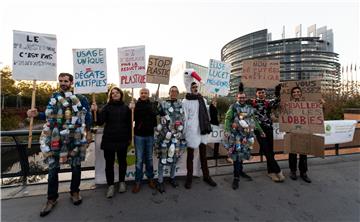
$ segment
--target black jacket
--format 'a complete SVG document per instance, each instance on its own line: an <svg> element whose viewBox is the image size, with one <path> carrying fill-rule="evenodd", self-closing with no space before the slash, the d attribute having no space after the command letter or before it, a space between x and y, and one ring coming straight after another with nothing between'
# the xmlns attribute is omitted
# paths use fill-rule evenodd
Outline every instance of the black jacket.
<svg viewBox="0 0 360 222"><path fill-rule="evenodd" d="M211 103L209 107L210 115L210 122L213 126L214 125L218 126L219 125L218 114L217 108L212 104Z"/></svg>
<svg viewBox="0 0 360 222"><path fill-rule="evenodd" d="M135 135L144 137L147 136L153 136L154 134L154 128L157 124L156 116L157 114L156 108L156 104L152 102L150 102L150 100L143 101L139 99L136 103L134 114L135 125L134 132Z"/></svg>
<svg viewBox="0 0 360 222"><path fill-rule="evenodd" d="M116 149L116 144L123 143L127 143L131 141L131 112L129 108L122 102L111 102L106 104L100 112L98 112L97 119L97 125L101 125L105 124L102 140L101 149Z"/></svg>

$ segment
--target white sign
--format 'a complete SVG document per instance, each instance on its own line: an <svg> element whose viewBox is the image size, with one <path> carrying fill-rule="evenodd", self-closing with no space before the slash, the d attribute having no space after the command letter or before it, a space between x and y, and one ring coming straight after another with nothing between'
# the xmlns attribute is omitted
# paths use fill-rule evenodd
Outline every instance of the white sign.
<svg viewBox="0 0 360 222"><path fill-rule="evenodd" d="M357 121L355 120L329 120L331 121L326 121L324 122L325 128L325 134L314 134L317 135L324 136L325 138L325 145L336 144L345 143L353 141L354 134L357 123Z"/></svg>
<svg viewBox="0 0 360 222"><path fill-rule="evenodd" d="M103 129L99 128L97 131L95 141L95 184L106 184L105 167L105 162L104 157L103 150L100 149L101 142L103 134ZM127 167L127 171L125 176L125 180L130 181L135 179L135 150L128 150L127 161L128 165ZM176 172L175 176L185 176L187 173L186 164L187 154L185 151L180 158L177 163ZM200 167L200 161L198 149L195 149L194 156L194 167L193 176L201 176ZM158 161L159 161L155 154L153 157L153 164L155 177L157 177ZM115 182L117 182L119 178L118 168L118 164L114 164L114 170ZM170 168L166 167L164 171L164 177L169 176L170 172ZM146 177L145 172L144 174L144 180Z"/></svg>
<svg viewBox="0 0 360 222"><path fill-rule="evenodd" d="M212 131L208 136L208 143L222 143L224 139L224 125L222 124L218 125L220 126L212 125L211 124Z"/></svg>
<svg viewBox="0 0 360 222"><path fill-rule="evenodd" d="M91 48L89 49L73 49L73 54L74 76L74 93L96 93L107 92L107 77L106 54L106 48Z"/></svg>
<svg viewBox="0 0 360 222"><path fill-rule="evenodd" d="M209 62L208 75L205 84L208 91L211 93L223 96L227 96L229 92L230 88L230 74L231 66L230 64L219 61L212 59L211 58Z"/></svg>
<svg viewBox="0 0 360 222"><path fill-rule="evenodd" d="M56 81L57 77L56 69L57 65L57 50L56 46L57 42L55 35L18 31L13 30L13 70L12 75L15 80L29 80L52 81Z"/></svg>
<svg viewBox="0 0 360 222"><path fill-rule="evenodd" d="M146 86L145 60L145 46L135 46L129 47L118 48L118 63L120 79L120 88L142 88Z"/></svg>

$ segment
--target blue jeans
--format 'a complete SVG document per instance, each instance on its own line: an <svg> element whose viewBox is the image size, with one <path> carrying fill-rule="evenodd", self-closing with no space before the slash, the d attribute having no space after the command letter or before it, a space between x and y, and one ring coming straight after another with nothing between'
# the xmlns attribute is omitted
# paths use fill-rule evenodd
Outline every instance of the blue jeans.
<svg viewBox="0 0 360 222"><path fill-rule="evenodd" d="M161 163L161 159L159 157L158 170L158 182L161 183L163 182L163 178L164 170L167 165L165 165ZM170 178L173 179L175 178L176 165L177 159L178 158L174 157L174 162L168 166L170 166Z"/></svg>
<svg viewBox="0 0 360 222"><path fill-rule="evenodd" d="M153 149L154 137L152 136L143 137L139 136L135 136L135 147L136 163L135 182L140 183L143 177L143 164L145 161L146 171L146 175L148 179L152 179L154 177L153 166Z"/></svg>
<svg viewBox="0 0 360 222"><path fill-rule="evenodd" d="M59 159L60 158L56 157L54 162L49 165L48 180L48 199L51 200L56 200L58 197L58 187L59 183L58 174L60 170ZM81 178L81 165L77 165L75 166L71 165L72 176L71 181L70 188L70 192L71 194L80 191L79 186L80 186Z"/></svg>
<svg viewBox="0 0 360 222"><path fill-rule="evenodd" d="M240 177L240 173L243 172L243 162L237 154L236 162L235 160L233 164L234 168L234 176L235 178L239 178Z"/></svg>

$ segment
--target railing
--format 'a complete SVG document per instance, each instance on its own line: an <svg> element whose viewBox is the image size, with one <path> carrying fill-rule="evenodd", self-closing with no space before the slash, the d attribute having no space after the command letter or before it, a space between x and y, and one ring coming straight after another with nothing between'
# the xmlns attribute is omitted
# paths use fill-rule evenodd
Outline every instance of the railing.
<svg viewBox="0 0 360 222"><path fill-rule="evenodd" d="M15 162L20 162L20 171L13 173L1 173L1 179L8 178L17 177L21 177L21 181L25 184L28 176L39 175L45 175L49 172L46 170L30 170L29 163L29 152L30 155L41 152L40 149L38 140L33 141L31 150L27 148L27 140L23 142L19 141L18 137L23 136L28 136L28 130L23 130L19 131L0 131L1 138L8 137L12 138L13 142L12 143L6 142L1 144L1 153L7 149L10 151L15 149L17 150L18 158ZM345 146L340 146L340 144L336 144L332 147L326 147L325 150L335 150L335 155L339 155L339 150L345 149L358 148L360 147L360 143L355 145ZM228 156L222 155L215 157L208 157L208 160L216 160L216 165L211 167L218 167L218 160L226 158ZM263 162L263 157L262 153L252 153L253 156L260 156L260 161L255 161L250 163ZM87 171L94 170L96 166L90 166L86 167L81 167L82 171ZM33 134L35 137L41 135L41 130L33 130ZM71 172L71 169L67 168L68 169L61 169L60 172L62 173L67 172ZM278 151L274 154L284 154L284 151ZM226 166L231 164L224 164L220 166ZM360 130L358 127L357 130ZM4 155L1 156L4 157Z"/></svg>
<svg viewBox="0 0 360 222"><path fill-rule="evenodd" d="M29 132L28 130L20 130L18 131L0 131L1 140L4 137L12 138L13 142L12 143L8 142L2 142L1 146L2 158L4 157L3 153L6 149L10 152L15 149L17 150L18 158L16 162L20 162L20 171L13 173L1 173L1 179L8 178L17 177L21 177L21 182L26 183L28 178L26 177L36 175L46 175L48 172L48 170L43 170L31 171L29 165L29 156L41 152L40 147L39 140L32 141L31 149L27 148L27 140L23 142L19 141L18 137L23 136L28 136ZM31 134L35 137L41 135L41 130L33 130ZM88 167L82 167L81 170L84 171L94 170L96 166L92 166ZM71 168L66 168L64 169L60 169L60 173L71 172ZM3 158L2 161L3 163Z"/></svg>

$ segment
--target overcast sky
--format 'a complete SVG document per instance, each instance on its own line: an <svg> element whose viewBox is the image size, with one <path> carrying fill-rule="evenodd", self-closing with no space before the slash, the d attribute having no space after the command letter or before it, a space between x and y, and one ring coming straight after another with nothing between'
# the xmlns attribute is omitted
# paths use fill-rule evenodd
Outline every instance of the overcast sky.
<svg viewBox="0 0 360 222"><path fill-rule="evenodd" d="M334 51L340 54L340 61L342 65L354 63L360 65L359 47L359 1L308 1L260 1L256 0L248 1L222 0L159 0L155 1L135 0L104 0L100 1L90 0L57 1L51 0L1 0L0 41L0 66L10 65L12 61L12 49L13 35L12 30L17 30L43 33L56 34L58 47L58 72L72 72L73 68L72 57L72 48L107 48L108 77L110 82L118 83L117 54L117 48L136 45L146 45L146 55L157 55L173 57L173 66L187 60L207 67L210 58L220 60L220 51L223 46L233 39L252 32L267 28L272 34L272 40L281 38L282 29L285 24L286 38L295 37L294 30L297 25L302 24L303 36L306 36L306 28L315 23L317 27L326 26L334 32Z"/></svg>

